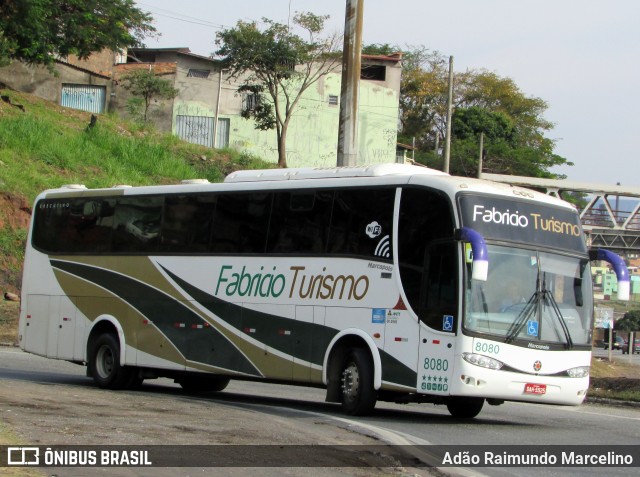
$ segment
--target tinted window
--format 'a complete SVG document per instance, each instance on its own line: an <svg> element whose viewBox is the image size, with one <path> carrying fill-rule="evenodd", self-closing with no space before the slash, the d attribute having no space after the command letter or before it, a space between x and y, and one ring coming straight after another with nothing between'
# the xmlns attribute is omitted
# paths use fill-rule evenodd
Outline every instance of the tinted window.
<svg viewBox="0 0 640 477"><path fill-rule="evenodd" d="M161 232L160 251L165 252L206 252L209 247L214 212L218 196L212 195L170 195L165 198L165 206Z"/></svg>
<svg viewBox="0 0 640 477"><path fill-rule="evenodd" d="M114 199L91 198L87 199L76 199L42 200L36 206L36 214L33 240L34 246L54 253L75 252L105 252L110 250L113 216L115 203Z"/></svg>
<svg viewBox="0 0 640 477"><path fill-rule="evenodd" d="M420 307L420 290L427 249L433 241L453 237L454 225L449 199L431 190L406 188L402 190L400 210L398 238L398 248L400 272L403 288L411 306L416 312Z"/></svg>
<svg viewBox="0 0 640 477"><path fill-rule="evenodd" d="M113 250L123 252L156 252L158 249L162 212L163 198L158 196L137 196L139 197L122 198L118 199L113 222Z"/></svg>
<svg viewBox="0 0 640 477"><path fill-rule="evenodd" d="M311 192L282 192L275 195L271 221L267 252L276 253L320 254L325 252L329 227L333 197L333 191L313 191Z"/></svg>
<svg viewBox="0 0 640 477"><path fill-rule="evenodd" d="M271 209L272 194L256 192L254 193L231 194L219 195L213 227L213 239L211 251L215 253L265 253L267 233Z"/></svg>
<svg viewBox="0 0 640 477"><path fill-rule="evenodd" d="M418 314L421 320L434 329L443 330L443 317L447 315L456 317L457 304L456 297L457 274L458 266L456 258L456 244L452 242L435 244L428 249L425 259L425 273L423 281L422 297Z"/></svg>
<svg viewBox="0 0 640 477"><path fill-rule="evenodd" d="M392 248L391 244L393 211L395 194L395 189L355 189L336 191L328 244L328 253L337 254L358 255L368 257L377 257L383 259L392 259Z"/></svg>

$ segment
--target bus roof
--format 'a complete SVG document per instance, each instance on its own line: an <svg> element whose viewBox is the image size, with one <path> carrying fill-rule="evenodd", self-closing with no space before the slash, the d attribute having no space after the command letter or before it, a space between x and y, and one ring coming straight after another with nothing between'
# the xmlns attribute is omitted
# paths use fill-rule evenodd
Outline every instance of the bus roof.
<svg viewBox="0 0 640 477"><path fill-rule="evenodd" d="M317 186L323 187L346 186L350 185L359 186L389 184L411 184L438 189L454 197L456 193L463 191L498 195L520 199L528 199L543 203L564 207L573 206L555 197L519 186L468 177L452 176L444 172L422 166L389 163L363 166L343 167L271 169L237 171L228 175L223 183L210 183L205 180L190 180L174 185L141 186L135 187L120 185L111 188L89 189L79 184L69 184L56 189L45 190L38 198L54 198L92 196L113 196L194 192L233 191L236 185L244 190L275 190L281 187L296 189L316 186L312 182L319 180Z"/></svg>
<svg viewBox="0 0 640 477"><path fill-rule="evenodd" d="M403 164L390 163L365 166L331 167L323 168L301 168L279 169L251 170L246 170L234 172L228 175L224 182L248 182L294 180L313 179L342 178L369 177L377 177L395 175L442 175L449 176L446 173L425 167Z"/></svg>

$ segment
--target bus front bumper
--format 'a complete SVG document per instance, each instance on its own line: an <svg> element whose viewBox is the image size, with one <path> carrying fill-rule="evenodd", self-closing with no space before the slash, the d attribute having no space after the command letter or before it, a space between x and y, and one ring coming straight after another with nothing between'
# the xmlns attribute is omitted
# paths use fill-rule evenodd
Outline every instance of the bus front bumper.
<svg viewBox="0 0 640 477"><path fill-rule="evenodd" d="M577 378L554 376L519 374L514 372L487 369L465 363L459 373L452 379L450 391L450 395L481 397L500 400L563 405L580 405L585 399L589 385L589 377Z"/></svg>

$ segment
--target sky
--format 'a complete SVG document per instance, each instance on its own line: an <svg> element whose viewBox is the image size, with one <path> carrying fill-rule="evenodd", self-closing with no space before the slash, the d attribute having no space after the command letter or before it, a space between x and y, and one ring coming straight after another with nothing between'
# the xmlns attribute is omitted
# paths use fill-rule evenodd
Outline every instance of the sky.
<svg viewBox="0 0 640 477"><path fill-rule="evenodd" d="M432 0L364 0L363 44L382 43L404 46L423 46L454 58L454 70L484 69L512 79L525 95L542 99L549 105L544 117L556 126L546 135L557 142L555 152L576 165L553 168L552 172L564 174L572 181L640 187L640 54L640 1L636 0ZM346 0L231 0L145 0L136 2L140 9L151 12L160 38L145 40L148 48L189 47L192 53L208 56L216 50L215 37L219 30L234 27L238 20L259 21L264 18L285 24L296 11L305 11L320 15L329 15L326 32L343 32Z"/></svg>

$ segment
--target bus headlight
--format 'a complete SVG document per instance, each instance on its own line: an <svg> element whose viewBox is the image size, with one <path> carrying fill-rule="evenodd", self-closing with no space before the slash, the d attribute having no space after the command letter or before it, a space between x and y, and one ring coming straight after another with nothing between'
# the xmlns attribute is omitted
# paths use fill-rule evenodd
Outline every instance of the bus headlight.
<svg viewBox="0 0 640 477"><path fill-rule="evenodd" d="M570 378L581 378L588 377L589 375L590 367L588 366L580 366L582 367L577 367L569 369L566 371Z"/></svg>
<svg viewBox="0 0 640 477"><path fill-rule="evenodd" d="M473 353L463 353L462 355L464 360L474 365L490 369L497 370L501 369L503 363L497 360L481 355Z"/></svg>

